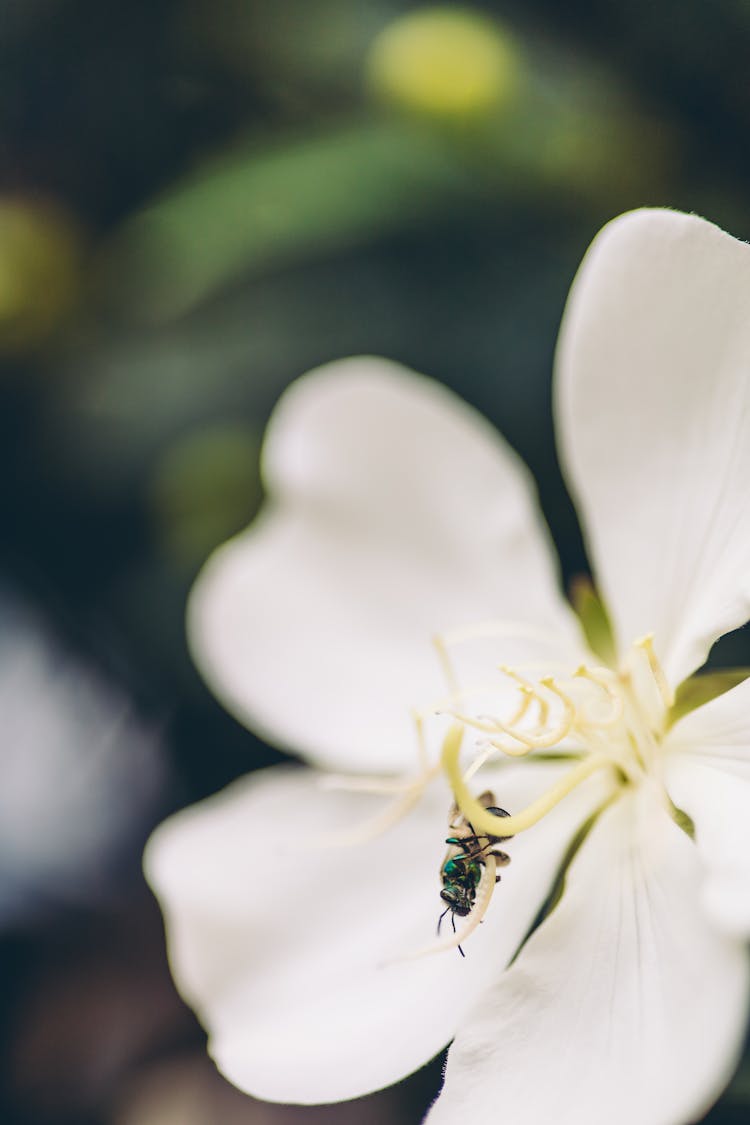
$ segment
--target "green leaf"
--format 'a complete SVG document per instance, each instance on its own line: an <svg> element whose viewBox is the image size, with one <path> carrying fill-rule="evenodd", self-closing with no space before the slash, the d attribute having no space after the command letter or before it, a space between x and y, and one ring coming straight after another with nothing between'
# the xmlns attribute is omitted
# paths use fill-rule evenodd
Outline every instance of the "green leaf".
<svg viewBox="0 0 750 1125"><path fill-rule="evenodd" d="M570 600L580 620L586 640L591 651L607 665L613 667L616 663L616 651L612 629L608 614L590 579L585 576L579 576L572 581L570 589Z"/></svg>
<svg viewBox="0 0 750 1125"><path fill-rule="evenodd" d="M672 725L690 712L723 694L750 677L750 667L745 668L727 669L695 675L687 679L677 688L675 701L669 713L668 726Z"/></svg>
<svg viewBox="0 0 750 1125"><path fill-rule="evenodd" d="M110 298L133 315L157 322L179 318L236 277L257 274L365 242L445 211L448 198L464 195L470 179L438 132L406 123L361 121L305 136L250 142L214 162L205 165L128 221L116 236L103 265Z"/></svg>

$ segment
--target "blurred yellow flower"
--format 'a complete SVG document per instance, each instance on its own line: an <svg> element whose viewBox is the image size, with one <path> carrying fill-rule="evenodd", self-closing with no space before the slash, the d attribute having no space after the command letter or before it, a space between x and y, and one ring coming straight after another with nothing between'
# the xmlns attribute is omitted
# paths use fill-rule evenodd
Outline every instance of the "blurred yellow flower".
<svg viewBox="0 0 750 1125"><path fill-rule="evenodd" d="M39 347L63 320L77 301L80 287L80 235L72 219L57 206L16 198L0 199L0 352L18 352Z"/></svg>
<svg viewBox="0 0 750 1125"><path fill-rule="evenodd" d="M405 15L387 26L372 44L368 61L368 75L371 86L378 95L408 110L448 119L471 117L504 106L512 100L518 89L521 69L516 47L496 22L477 12L446 6L419 10Z"/></svg>

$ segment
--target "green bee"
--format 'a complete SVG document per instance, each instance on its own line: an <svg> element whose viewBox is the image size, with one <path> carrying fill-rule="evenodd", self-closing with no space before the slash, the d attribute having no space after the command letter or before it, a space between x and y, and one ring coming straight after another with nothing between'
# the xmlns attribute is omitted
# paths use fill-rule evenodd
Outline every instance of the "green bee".
<svg viewBox="0 0 750 1125"><path fill-rule="evenodd" d="M449 824L454 834L445 840L449 846L440 870L440 874L443 886L439 896L447 904L438 921L437 931L439 936L442 920L449 911L454 932L456 932L455 916L464 917L470 913L475 903L478 888L487 856L492 854L498 866L507 866L511 857L494 846L511 838L477 833L458 809L454 807ZM491 813L499 817L510 816L508 812L494 804L494 795L487 790L479 799L483 806ZM458 945L459 952L465 957L463 949ZM499 882L501 877L498 873L495 882Z"/></svg>

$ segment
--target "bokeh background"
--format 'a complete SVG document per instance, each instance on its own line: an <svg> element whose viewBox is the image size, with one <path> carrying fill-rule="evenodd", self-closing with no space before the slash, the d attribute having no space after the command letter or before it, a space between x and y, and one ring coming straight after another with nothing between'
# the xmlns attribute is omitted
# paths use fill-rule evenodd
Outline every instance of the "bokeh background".
<svg viewBox="0 0 750 1125"><path fill-rule="evenodd" d="M0 1120L15 1125L416 1124L440 1085L440 1060L400 1086L356 1104L309 1110L265 1106L237 1094L212 1071L200 1028L173 992L166 967L160 919L140 876L140 853L149 830L164 814L280 757L225 715L191 668L182 632L185 594L208 551L250 520L259 503L258 451L265 420L283 388L307 368L350 353L382 353L445 381L494 420L534 469L568 578L587 569L580 536L556 466L551 424L550 379L555 336L568 286L590 238L610 216L645 203L704 213L739 237L750 237L750 4L743 0L512 0L437 8L387 0L0 0L0 885ZM715 1125L750 1120L750 1064L707 1119ZM740 633L722 644L716 660L747 663L749 643Z"/></svg>

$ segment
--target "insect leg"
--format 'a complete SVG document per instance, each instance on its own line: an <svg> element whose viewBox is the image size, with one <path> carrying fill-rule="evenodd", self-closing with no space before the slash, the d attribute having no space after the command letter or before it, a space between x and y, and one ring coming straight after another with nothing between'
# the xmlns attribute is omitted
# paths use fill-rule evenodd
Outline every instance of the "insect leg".
<svg viewBox="0 0 750 1125"><path fill-rule="evenodd" d="M444 917L450 908L450 906L443 911L439 917L437 925L437 935L440 935L441 924Z"/></svg>
<svg viewBox="0 0 750 1125"><path fill-rule="evenodd" d="M480 840L485 839L485 837L481 837L474 835L461 842L460 846L463 853L462 858L470 859L474 859L479 857L493 846L493 840L487 839L485 843L480 844ZM473 846L474 850L470 850Z"/></svg>

